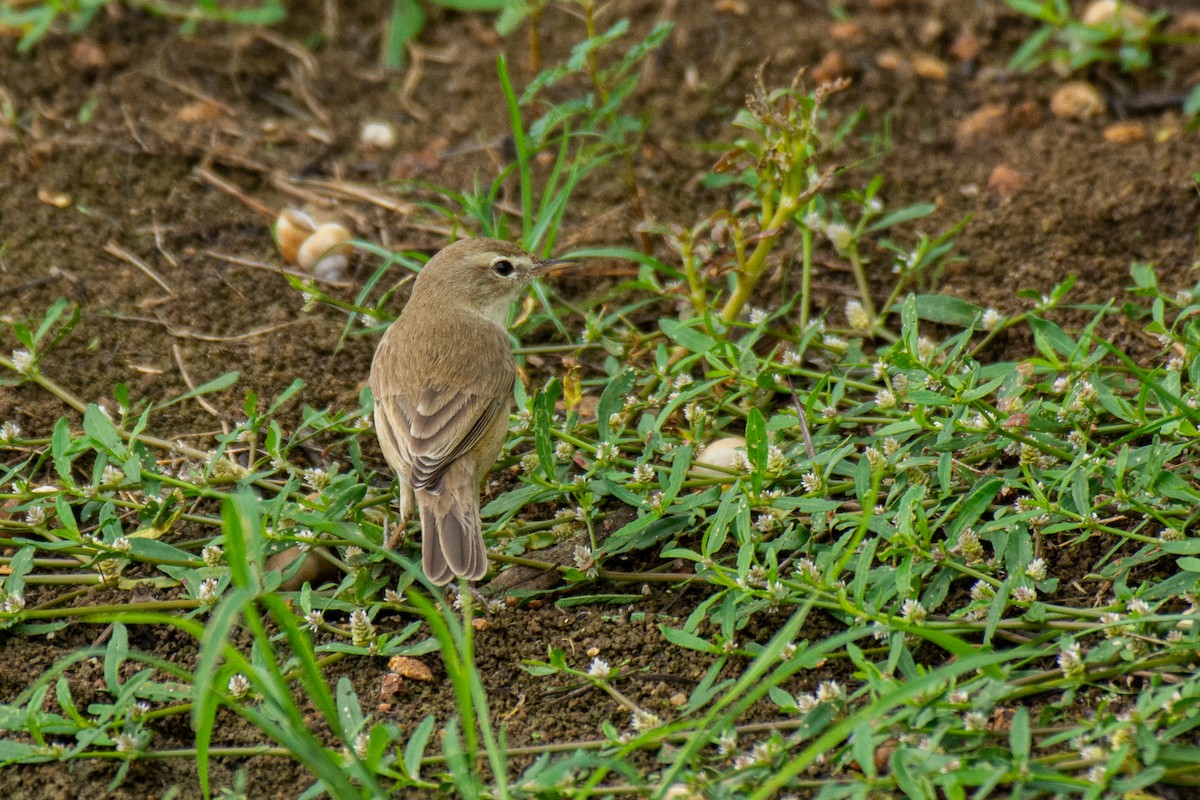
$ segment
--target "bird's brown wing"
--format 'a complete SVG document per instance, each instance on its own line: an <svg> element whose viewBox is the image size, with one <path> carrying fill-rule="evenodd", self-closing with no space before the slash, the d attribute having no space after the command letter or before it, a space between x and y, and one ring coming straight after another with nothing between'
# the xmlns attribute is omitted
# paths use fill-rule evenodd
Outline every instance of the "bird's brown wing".
<svg viewBox="0 0 1200 800"><path fill-rule="evenodd" d="M413 489L438 492L441 479L451 464L472 449L501 415L505 414L509 403L507 393L498 397L463 391L451 392L428 387L420 390L415 403L406 403L400 395L382 398L394 445L409 468L408 476Z"/></svg>

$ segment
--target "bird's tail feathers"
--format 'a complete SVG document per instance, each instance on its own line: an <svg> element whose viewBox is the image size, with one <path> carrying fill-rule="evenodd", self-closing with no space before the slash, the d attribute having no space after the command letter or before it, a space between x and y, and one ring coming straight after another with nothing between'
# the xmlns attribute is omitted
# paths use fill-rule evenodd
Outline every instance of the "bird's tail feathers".
<svg viewBox="0 0 1200 800"><path fill-rule="evenodd" d="M444 585L457 576L477 581L487 572L487 552L481 533L478 492L472 465L464 459L450 468L441 484L441 491L436 494L423 490L417 492L422 532L422 562L427 578L436 585Z"/></svg>

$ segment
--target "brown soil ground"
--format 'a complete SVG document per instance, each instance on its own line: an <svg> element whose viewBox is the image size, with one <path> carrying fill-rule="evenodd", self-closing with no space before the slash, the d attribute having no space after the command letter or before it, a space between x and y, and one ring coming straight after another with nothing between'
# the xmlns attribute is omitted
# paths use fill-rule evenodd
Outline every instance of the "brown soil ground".
<svg viewBox="0 0 1200 800"><path fill-rule="evenodd" d="M136 398L170 398L236 367L242 374L237 388L212 398L217 418L190 402L156 416L156 435L209 432L240 416L244 390L275 396L299 376L307 382L299 406L355 408L376 340L357 336L338 346L343 317L326 308L303 313L301 297L283 279L267 225L281 206L303 204L350 222L357 236L389 247L434 250L447 234L413 225L406 214L338 195L327 187L334 181L374 188L396 177L415 177L456 189L491 180L505 160L506 115L495 75L496 54L506 51L519 81L529 74L526 30L500 41L483 18L434 11L420 40L420 71L385 75L377 67L381 25L391 2L342 3L338 19L324 20L320 3L299 4L277 31L205 28L185 39L166 22L108 6L82 36L49 35L28 55L17 54L14 39L0 39L0 102L17 122L0 131L0 309L6 318L36 320L59 295L80 305L83 317L74 333L42 365L45 372L87 402L110 398L118 381ZM1028 306L1015 290L1045 291L1072 274L1080 279L1069 300L1080 305L1125 299L1131 261L1154 262L1168 291L1192 286L1200 208L1195 185L1196 142L1176 106L1141 103L1152 92L1181 93L1200 78L1197 49L1162 48L1151 71L1134 79L1109 69L1091 73L1110 101L1106 114L1082 120L1055 118L1047 101L1061 82L1044 71L1025 77L1006 70L1007 59L1033 28L996 0L852 0L846 4L856 29L836 28L820 2L663 2L616 0L606 19L631 18L633 35L642 35L665 13L677 23L665 47L651 58L632 105L649 119L649 133L636 161L646 209L658 221L691 224L728 200L699 190L697 180L710 166L765 57L769 85L785 85L800 67L837 66L855 82L834 101L842 113L862 105L869 114L858 134L890 131L874 170L883 173L888 207L933 200L940 209L921 224L930 234L971 215L939 290L1012 313ZM596 736L603 720L624 727L627 716L607 698L531 677L518 666L556 646L582 667L589 647L635 676L621 689L653 709L694 685L709 661L662 648L657 623L685 613L692 598L653 592L631 608L526 606L503 615L478 639L480 668L511 745ZM635 245L634 220L624 183L615 173L597 173L573 198L560 245ZM48 799L100 794L115 772L111 762L10 768L0 774L4 797ZM11 700L37 673L101 635L98 628L74 625L53 639L7 637L0 648L0 700ZM235 769L245 768L252 798L294 798L308 779L302 767L282 758L217 762L213 784L229 786ZM137 762L113 798L157 798L174 785L188 798L199 793L190 760ZM47 435L65 407L33 386L0 391L0 420L16 420L28 435ZM453 701L443 685L414 685L387 715L408 731L428 712L447 714ZM582 34L581 22L556 9L542 22L547 60L560 59ZM394 123L400 143L384 153L358 148L359 127L370 118ZM339 663L364 699L375 697L384 666L369 658ZM849 274L829 269L820 276L821 302L837 314L854 286ZM185 660L195 651L190 640L133 634L132 646ZM1151 358L1155 347L1134 325L1112 322L1108 333L1116 343ZM156 734L155 747L190 747L192 733L182 721ZM228 744L258 742L254 732L231 718L216 737ZM1119 121L1140 124L1144 139L1107 142L1103 131ZM362 257L345 285L330 290L350 298L375 265ZM997 108L992 124L968 137L963 122L988 105ZM71 675L82 697L101 674L98 665ZM773 632L765 619L745 636L763 641ZM996 354L1022 352L1026 343L1011 336ZM1164 0L1156 5L1181 14L1192 0ZM805 682L840 677L835 666ZM1001 166L1018 178L990 181ZM810 639L830 623L814 619ZM62 207L38 199L63 194Z"/></svg>

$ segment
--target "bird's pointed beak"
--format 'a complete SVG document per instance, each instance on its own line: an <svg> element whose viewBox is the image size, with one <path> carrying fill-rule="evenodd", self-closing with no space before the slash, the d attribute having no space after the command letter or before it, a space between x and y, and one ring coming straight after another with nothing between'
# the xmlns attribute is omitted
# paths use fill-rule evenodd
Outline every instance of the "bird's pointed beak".
<svg viewBox="0 0 1200 800"><path fill-rule="evenodd" d="M544 260L540 260L536 263L534 271L536 275L540 276L561 270L578 264L578 262L568 259L548 259Z"/></svg>

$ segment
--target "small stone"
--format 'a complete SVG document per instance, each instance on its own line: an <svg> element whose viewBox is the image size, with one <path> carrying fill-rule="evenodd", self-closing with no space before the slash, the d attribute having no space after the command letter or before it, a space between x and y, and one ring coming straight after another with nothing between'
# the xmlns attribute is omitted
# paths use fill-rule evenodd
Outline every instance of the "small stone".
<svg viewBox="0 0 1200 800"><path fill-rule="evenodd" d="M1006 107L1000 104L989 104L978 109L959 122L956 128L956 143L959 149L964 149L1004 132L1008 124Z"/></svg>
<svg viewBox="0 0 1200 800"><path fill-rule="evenodd" d="M1028 186L1028 180L1019 172L1006 164L1000 164L994 168L987 182L987 188L1003 198L1011 198Z"/></svg>
<svg viewBox="0 0 1200 800"><path fill-rule="evenodd" d="M829 30L830 38L836 41L851 43L861 43L866 40L861 26L857 23L852 21L839 21L831 24Z"/></svg>
<svg viewBox="0 0 1200 800"><path fill-rule="evenodd" d="M1118 26L1133 29L1145 27L1147 20L1147 15L1145 11L1127 0L1094 0L1085 9L1080 17L1080 22L1085 26L1091 27L1108 26Z"/></svg>
<svg viewBox="0 0 1200 800"><path fill-rule="evenodd" d="M901 52L895 49L887 49L879 52L875 58L875 62L878 67L885 70L894 72L904 69L907 65L907 61Z"/></svg>
<svg viewBox="0 0 1200 800"><path fill-rule="evenodd" d="M923 78L941 81L945 81L949 75L949 66L939 58L928 54L917 54L912 59L912 66L915 73Z"/></svg>
<svg viewBox="0 0 1200 800"><path fill-rule="evenodd" d="M1091 84L1085 81L1073 81L1065 84L1056 91L1050 100L1050 107L1053 114L1058 117L1083 119L1103 114L1105 109L1104 101L1099 91Z"/></svg>
<svg viewBox="0 0 1200 800"><path fill-rule="evenodd" d="M1104 141L1122 144L1129 144L1141 141L1146 138L1146 128L1140 123L1130 122L1112 124L1103 130Z"/></svg>
<svg viewBox="0 0 1200 800"><path fill-rule="evenodd" d="M1035 129L1041 127L1044 123L1044 115L1041 107L1036 100L1027 100L1014 107L1010 113L1010 120L1014 126L1026 129Z"/></svg>
<svg viewBox="0 0 1200 800"><path fill-rule="evenodd" d="M395 128L389 123L380 121L372 121L364 124L360 133L360 144L365 147L373 149L390 149L395 146L397 139Z"/></svg>

